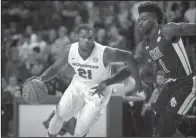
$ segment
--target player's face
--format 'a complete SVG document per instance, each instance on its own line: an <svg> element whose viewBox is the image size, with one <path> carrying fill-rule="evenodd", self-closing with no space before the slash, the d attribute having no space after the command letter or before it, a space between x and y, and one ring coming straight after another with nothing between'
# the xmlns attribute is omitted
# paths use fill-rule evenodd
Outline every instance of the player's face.
<svg viewBox="0 0 196 138"><path fill-rule="evenodd" d="M81 29L78 35L78 40L80 49L84 50L88 50L92 48L94 43L94 35L92 30L87 30L83 29L82 31Z"/></svg>
<svg viewBox="0 0 196 138"><path fill-rule="evenodd" d="M165 77L163 76L157 75L156 80L158 85L163 85L165 81Z"/></svg>
<svg viewBox="0 0 196 138"><path fill-rule="evenodd" d="M148 12L144 12L140 14L139 13L138 24L139 22L140 31L145 34L148 34L151 30L153 27L154 23L154 19L152 15L153 14Z"/></svg>

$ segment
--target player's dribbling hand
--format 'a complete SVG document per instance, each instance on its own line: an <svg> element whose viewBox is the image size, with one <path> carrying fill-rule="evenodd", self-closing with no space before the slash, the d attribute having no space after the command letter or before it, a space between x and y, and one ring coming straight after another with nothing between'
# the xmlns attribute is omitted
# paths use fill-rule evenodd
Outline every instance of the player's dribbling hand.
<svg viewBox="0 0 196 138"><path fill-rule="evenodd" d="M103 96L103 93L105 89L107 86L108 85L104 82L101 82L99 85L91 88L93 91L95 88L95 92L91 95L98 94L99 96L100 99L101 95Z"/></svg>
<svg viewBox="0 0 196 138"><path fill-rule="evenodd" d="M24 82L23 86L28 82L34 79L42 80L39 78L41 77L35 76L33 76L29 78Z"/></svg>

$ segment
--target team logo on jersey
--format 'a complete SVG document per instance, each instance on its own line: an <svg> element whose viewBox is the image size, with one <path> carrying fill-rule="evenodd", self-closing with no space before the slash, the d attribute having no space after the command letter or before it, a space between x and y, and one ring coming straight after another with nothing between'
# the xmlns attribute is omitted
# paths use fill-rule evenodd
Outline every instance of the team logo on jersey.
<svg viewBox="0 0 196 138"><path fill-rule="evenodd" d="M149 53L153 60L156 60L162 57L163 55L160 50L159 47L157 47L149 51Z"/></svg>
<svg viewBox="0 0 196 138"><path fill-rule="evenodd" d="M172 97L170 101L170 103L172 107L176 107L177 103L176 99L174 98L176 97Z"/></svg>
<svg viewBox="0 0 196 138"><path fill-rule="evenodd" d="M98 62L98 58L96 57L94 57L93 60L96 64Z"/></svg>
<svg viewBox="0 0 196 138"><path fill-rule="evenodd" d="M99 69L99 66L96 66L87 64L73 63L71 64L74 66L76 66L86 68Z"/></svg>

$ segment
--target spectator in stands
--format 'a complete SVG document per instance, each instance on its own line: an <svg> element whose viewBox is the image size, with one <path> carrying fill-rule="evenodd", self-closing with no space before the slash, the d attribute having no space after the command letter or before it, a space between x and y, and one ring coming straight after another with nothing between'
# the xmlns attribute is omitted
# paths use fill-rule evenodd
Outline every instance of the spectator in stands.
<svg viewBox="0 0 196 138"><path fill-rule="evenodd" d="M182 9L179 3L175 2L173 4L172 2L171 8L167 15L167 22L177 22L175 23L179 22L183 22L184 21L184 17L182 15Z"/></svg>
<svg viewBox="0 0 196 138"><path fill-rule="evenodd" d="M1 105L1 136L7 136L5 137L9 136L10 128L9 128L11 120L13 119L13 103L12 105L13 98L12 94L8 91L7 90L3 90L2 92L1 90L1 97L2 95L1 100L2 98Z"/></svg>
<svg viewBox="0 0 196 138"><path fill-rule="evenodd" d="M151 109L156 102L157 99L166 80L164 71L160 70L157 72L156 79L156 81L154 85L155 89L153 91L151 96L150 97L149 101L145 104L144 105L144 109L142 113L142 115L144 115L146 110Z"/></svg>
<svg viewBox="0 0 196 138"><path fill-rule="evenodd" d="M126 45L126 40L123 36L119 34L119 30L116 25L112 24L114 25L110 26L108 34L109 38L109 43L107 44L111 47L123 49L125 50L126 48L127 50Z"/></svg>
<svg viewBox="0 0 196 138"><path fill-rule="evenodd" d="M75 18L73 28L72 30L76 30L78 26L80 26L83 22L83 20L81 16L79 15L78 14Z"/></svg>
<svg viewBox="0 0 196 138"><path fill-rule="evenodd" d="M17 75L18 78L20 75L20 71L19 69L21 64L20 62L19 51L17 47L18 38L16 38L12 36L10 36L9 42L5 42L8 43L5 45L9 48L5 49L7 50L6 52L8 60L6 67L6 78L8 78L10 74L14 74Z"/></svg>
<svg viewBox="0 0 196 138"><path fill-rule="evenodd" d="M25 29L25 35L29 36L30 38L30 43L33 43L33 41L36 41L34 40L36 36L37 37L34 31L32 26L31 25L27 25Z"/></svg>
<svg viewBox="0 0 196 138"><path fill-rule="evenodd" d="M134 50L135 49L134 40L135 39L134 36L134 26L135 24L133 20L130 12L129 11L128 6L129 8L129 3L125 2L122 2L121 0L119 7L119 12L117 16L117 25L119 29L119 33L126 39L126 48L130 50Z"/></svg>
<svg viewBox="0 0 196 138"><path fill-rule="evenodd" d="M19 32L17 32L17 27L16 22L12 21L11 23L10 21L9 28L12 35L13 35Z"/></svg>
<svg viewBox="0 0 196 138"><path fill-rule="evenodd" d="M5 78L2 77L1 80L1 91L5 91L3 90L7 87L7 83L5 79Z"/></svg>
<svg viewBox="0 0 196 138"><path fill-rule="evenodd" d="M64 2L64 7L62 11L61 12L63 18L63 22L66 27L68 28L68 32L70 32L74 24L75 18L78 14L79 16L79 9L80 11L79 5L81 4L76 1L64 1L63 4Z"/></svg>
<svg viewBox="0 0 196 138"><path fill-rule="evenodd" d="M62 26L60 26L58 30L58 37L54 44L53 43L51 51L55 61L58 57L59 56L59 52L61 52L64 47L65 46L71 43L69 37L67 33L68 33L68 31L66 27Z"/></svg>
<svg viewBox="0 0 196 138"><path fill-rule="evenodd" d="M73 43L77 41L77 35L75 31L74 30L70 32L69 36L71 43Z"/></svg>
<svg viewBox="0 0 196 138"><path fill-rule="evenodd" d="M57 33L55 29L51 28L48 32L48 44L53 44L57 38Z"/></svg>
<svg viewBox="0 0 196 138"><path fill-rule="evenodd" d="M53 56L52 53L52 48L57 38L57 31L53 28L52 28L48 30L48 34L46 34L47 40L47 45L45 50L47 54L48 52L48 57L47 66L51 66L54 62Z"/></svg>
<svg viewBox="0 0 196 138"><path fill-rule="evenodd" d="M30 35L24 35L23 39L22 37L23 41L22 39L23 42L22 43L21 41L22 45L18 47L19 51L19 56L21 61L25 63L27 62L30 52L30 49L29 51L31 44L30 38L31 40Z"/></svg>
<svg viewBox="0 0 196 138"><path fill-rule="evenodd" d="M196 2L194 1L189 1L189 8L184 14L185 21L189 22L190 23L195 23L196 21Z"/></svg>
<svg viewBox="0 0 196 138"><path fill-rule="evenodd" d="M47 49L47 45L46 41L44 41L41 34L36 34L38 35L34 35L34 39L32 39L31 46L33 52L34 58L35 60L44 63L42 64L46 64L46 63L48 60L49 51Z"/></svg>
<svg viewBox="0 0 196 138"><path fill-rule="evenodd" d="M21 96L20 86L18 84L18 77L17 79L16 75L13 75L9 77L9 81L8 85L5 89L5 91L9 91L12 95L13 96Z"/></svg>
<svg viewBox="0 0 196 138"><path fill-rule="evenodd" d="M107 34L105 29L101 28L100 27L97 31L96 40L97 42L103 44L103 45L107 45L108 41L107 43Z"/></svg>
<svg viewBox="0 0 196 138"><path fill-rule="evenodd" d="M150 98L146 104L144 104L141 114L143 116L145 116L146 112L147 112L151 113L153 121L153 132L154 136L156 132L156 127L158 122L156 121L158 121L158 117L153 111L153 107L156 102L157 99L166 80L164 71L160 70L157 72L155 84L154 85L155 89L153 91L151 96L150 97Z"/></svg>
<svg viewBox="0 0 196 138"><path fill-rule="evenodd" d="M44 64L42 64L38 62L37 62L33 64L31 68L31 72L32 76L39 76L42 72L44 68Z"/></svg>

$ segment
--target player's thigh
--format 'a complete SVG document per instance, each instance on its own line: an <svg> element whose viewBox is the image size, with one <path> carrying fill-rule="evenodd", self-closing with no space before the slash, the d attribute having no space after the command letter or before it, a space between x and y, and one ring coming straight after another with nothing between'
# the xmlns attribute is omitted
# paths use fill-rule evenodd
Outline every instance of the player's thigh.
<svg viewBox="0 0 196 138"><path fill-rule="evenodd" d="M98 120L102 114L104 112L102 112L105 106L103 106L97 105L92 102L93 103L85 103L84 107L83 107L78 115L77 120L77 122L75 130L75 135L78 136L82 136L86 134L89 130Z"/></svg>
<svg viewBox="0 0 196 138"><path fill-rule="evenodd" d="M167 105L167 110L173 112L173 113L177 113L181 115L185 115L189 110L192 106L196 98L194 91L192 91L193 81L191 77L188 76L179 81L173 89L173 92L171 98L170 96L170 100Z"/></svg>
<svg viewBox="0 0 196 138"><path fill-rule="evenodd" d="M73 85L70 85L66 90L63 95L58 104L56 110L56 114L63 118L66 122L68 120L73 116L81 109L84 104L84 98L80 95L78 94Z"/></svg>

